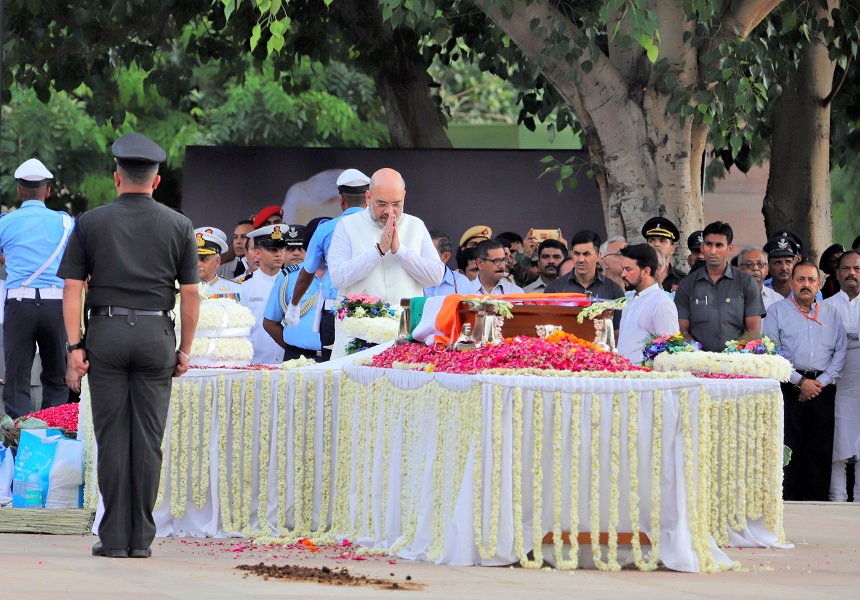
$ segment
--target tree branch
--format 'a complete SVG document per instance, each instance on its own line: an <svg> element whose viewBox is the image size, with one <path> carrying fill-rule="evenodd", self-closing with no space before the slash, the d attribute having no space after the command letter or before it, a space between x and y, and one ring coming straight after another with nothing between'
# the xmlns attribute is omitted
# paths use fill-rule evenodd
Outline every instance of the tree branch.
<svg viewBox="0 0 860 600"><path fill-rule="evenodd" d="M831 91L823 101L821 106L825 107L829 106L836 95L840 90L846 80L851 63L853 59L853 55L849 55L847 61L845 68L840 79L833 87Z"/></svg>
<svg viewBox="0 0 860 600"><path fill-rule="evenodd" d="M730 4L721 17L721 22L723 29L722 39L745 39L756 26L782 2L782 0L740 0L733 12Z"/></svg>
<svg viewBox="0 0 860 600"><path fill-rule="evenodd" d="M476 5L508 35L521 51L538 64L543 64L542 73L577 114L581 121L586 119L584 112L592 108L583 104L586 98L599 106L607 103L611 98L628 92L628 85L619 72L602 51L592 44L582 50L588 58L595 56L593 67L587 74L578 62L569 63L552 58L547 53L552 42L548 33L561 27L564 36L571 40L581 36L582 32L570 19L545 0L534 0L526 6L526 2L510 2L511 13L509 17L504 14L498 3L487 0L474 0ZM533 30L530 25L533 19L538 19L539 25ZM541 26L547 32L544 36L537 35ZM577 81L571 81L571 71L576 75ZM585 92L582 88L590 88L590 92Z"/></svg>

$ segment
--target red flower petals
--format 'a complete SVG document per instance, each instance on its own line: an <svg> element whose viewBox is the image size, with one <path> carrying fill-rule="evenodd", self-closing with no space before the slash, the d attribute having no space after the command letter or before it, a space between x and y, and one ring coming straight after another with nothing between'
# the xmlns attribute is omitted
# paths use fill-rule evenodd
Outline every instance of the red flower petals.
<svg viewBox="0 0 860 600"><path fill-rule="evenodd" d="M372 358L371 366L382 368L391 368L397 363L422 365L433 371L462 374L476 374L492 369L530 369L563 370L575 372L586 371L605 371L616 372L649 370L635 365L621 355L600 350L592 344L569 335L547 339L521 336L506 339L499 345L486 346L475 350L459 351L448 350L441 347L430 347L419 344L406 344L392 347Z"/></svg>

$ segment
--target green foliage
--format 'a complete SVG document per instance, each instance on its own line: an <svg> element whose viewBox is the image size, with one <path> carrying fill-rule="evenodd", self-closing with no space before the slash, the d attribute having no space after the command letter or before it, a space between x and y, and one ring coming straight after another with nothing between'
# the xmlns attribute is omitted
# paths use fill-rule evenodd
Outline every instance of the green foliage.
<svg viewBox="0 0 860 600"><path fill-rule="evenodd" d="M860 233L860 166L855 162L849 166L834 169L831 173L832 206L833 240L848 247Z"/></svg>
<svg viewBox="0 0 860 600"><path fill-rule="evenodd" d="M111 128L96 125L91 116L86 113L83 102L64 92L52 93L47 103L40 102L34 89L22 90L12 89L9 102L3 105L3 125L0 146L6 167L0 176L3 201L8 207L20 205L16 192L17 185L13 176L15 167L28 158L38 157L55 176L48 204L51 208L76 211L106 202L114 196L113 180L105 176L110 170L106 152ZM93 185L95 180L89 176L97 172L106 183Z"/></svg>
<svg viewBox="0 0 860 600"><path fill-rule="evenodd" d="M483 71L474 63L461 56L444 66L440 60L435 60L428 71L438 85L438 100L449 121L464 123L515 123L517 119L518 93L497 75Z"/></svg>

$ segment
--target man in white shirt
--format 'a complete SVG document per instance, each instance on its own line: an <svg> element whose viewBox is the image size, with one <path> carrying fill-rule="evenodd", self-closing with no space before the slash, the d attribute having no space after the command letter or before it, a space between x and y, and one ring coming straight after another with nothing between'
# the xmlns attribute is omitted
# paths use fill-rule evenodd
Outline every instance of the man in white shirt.
<svg viewBox="0 0 860 600"><path fill-rule="evenodd" d="M620 250L628 244L625 238L621 236L613 236L603 243L600 248L600 255L599 264L605 276L619 285L623 287L621 267L621 255Z"/></svg>
<svg viewBox="0 0 860 600"><path fill-rule="evenodd" d="M496 240L486 240L475 246L476 264L478 268L478 275L472 283L471 293L482 295L500 295L516 293L523 293L523 289L505 279L506 270L504 246Z"/></svg>
<svg viewBox="0 0 860 600"><path fill-rule="evenodd" d="M437 285L443 280L444 268L424 222L416 217L403 213L405 198L405 183L399 172L386 168L378 171L371 177L370 189L366 192L367 208L359 212L345 216L337 223L327 256L330 276L340 298L357 293L372 294L394 306L399 306L401 299L423 296L423 288ZM337 339L331 358L343 355L343 345L347 342Z"/></svg>
<svg viewBox="0 0 860 600"><path fill-rule="evenodd" d="M673 334L679 330L679 325L677 308L668 294L664 293L654 276L658 263L658 250L647 244L627 245L621 249L621 258L622 280L626 291L635 291L635 294L622 311L618 344L618 352L635 364L642 363L642 353L649 335Z"/></svg>
<svg viewBox="0 0 860 600"><path fill-rule="evenodd" d="M282 225L269 225L248 233L248 238L253 240L253 257L259 260L259 267L254 273L253 277L242 283L241 304L247 307L254 314L255 324L251 330L251 340L254 350L252 364L279 364L283 361L284 351L266 331L263 326L264 314L275 281L284 265L284 261L287 244L284 234L281 230L286 228Z"/></svg>
<svg viewBox="0 0 860 600"><path fill-rule="evenodd" d="M845 363L837 386L835 398L835 424L832 467L829 500L837 502L847 502L847 462L854 457L854 474L853 501L860 502L860 459L860 427L860 341L857 336L860 332L860 252L848 251L841 256L837 266L836 274L841 289L837 294L822 301L822 304L829 305L836 309L842 321L847 337L847 349Z"/></svg>
<svg viewBox="0 0 860 600"><path fill-rule="evenodd" d="M549 284L557 279L559 275L559 267L568 255L567 245L556 239L546 239L538 246L538 267L540 275L538 279L524 287L524 291L528 293L536 292L541 294Z"/></svg>
<svg viewBox="0 0 860 600"><path fill-rule="evenodd" d="M768 274L769 266L769 258L767 253L760 247L752 245L748 245L743 248L738 256L738 266L740 270L752 276L759 288L766 311L769 306L784 299L781 295L772 289L763 285L763 281Z"/></svg>
<svg viewBox="0 0 860 600"><path fill-rule="evenodd" d="M198 249L198 270L200 282L209 289L209 298L228 298L239 302L241 297L241 284L229 279L218 276L215 272L220 265L221 255L227 251L226 234L222 231L213 227L202 227L194 230Z"/></svg>

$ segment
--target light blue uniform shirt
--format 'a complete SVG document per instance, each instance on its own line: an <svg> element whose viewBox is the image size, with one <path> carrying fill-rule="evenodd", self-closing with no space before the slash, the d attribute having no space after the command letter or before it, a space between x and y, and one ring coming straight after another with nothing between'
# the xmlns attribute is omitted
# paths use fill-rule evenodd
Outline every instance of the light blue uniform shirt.
<svg viewBox="0 0 860 600"><path fill-rule="evenodd" d="M0 250L5 255L7 272L6 289L20 288L24 282L46 262L54 252L63 237L62 213L46 208L43 202L38 200L26 200L19 208L0 219ZM35 288L63 287L64 280L56 276L63 254L62 249L52 262L28 287Z"/></svg>
<svg viewBox="0 0 860 600"><path fill-rule="evenodd" d="M321 351L320 333L313 331L315 316L314 305L305 314L301 316L297 325L293 327L285 326L283 333L283 341L290 345L313 351ZM299 270L287 274L286 300L282 298L285 276L283 272L278 275L274 282L264 314L264 318L277 322L282 322L285 316L282 301L286 302L292 295L298 278ZM307 292L301 299L300 307L321 288L320 278L315 277Z"/></svg>
<svg viewBox="0 0 860 600"><path fill-rule="evenodd" d="M449 295L454 293L463 294L470 294L472 282L465 276L451 269L446 265L444 275L442 281L439 285L428 288L424 288L424 295L428 297Z"/></svg>
<svg viewBox="0 0 860 600"><path fill-rule="evenodd" d="M360 207L350 207L339 216L320 224L314 233L309 243L303 267L308 273L314 274L320 267L325 259L330 246L334 231L338 221L343 217L364 210ZM324 298L334 300L337 296L337 289L330 280L327 264L322 282Z"/></svg>

